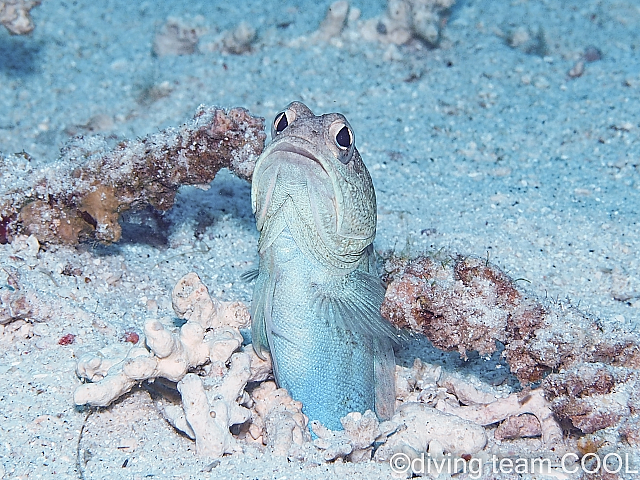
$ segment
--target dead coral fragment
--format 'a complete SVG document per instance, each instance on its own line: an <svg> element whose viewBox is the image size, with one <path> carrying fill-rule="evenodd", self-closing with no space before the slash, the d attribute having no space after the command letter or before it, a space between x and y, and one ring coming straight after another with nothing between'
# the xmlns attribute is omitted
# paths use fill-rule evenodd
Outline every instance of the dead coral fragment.
<svg viewBox="0 0 640 480"><path fill-rule="evenodd" d="M274 381L266 381L254 390L251 395L254 405L252 409L252 423L249 428L249 433L254 440L261 440L270 452L278 456L299 456L299 451L303 444L311 439L307 426L309 420L302 412L302 402L294 401L285 389L277 388Z"/></svg>
<svg viewBox="0 0 640 480"><path fill-rule="evenodd" d="M509 417L499 425L495 432L495 438L498 440L536 437L541 436L542 432L540 423L534 414L524 414Z"/></svg>
<svg viewBox="0 0 640 480"><path fill-rule="evenodd" d="M337 0L331 4L327 11L325 18L320 25L317 31L313 33L312 40L328 41L340 35L347 23L347 16L349 12L349 3L345 0Z"/></svg>
<svg viewBox="0 0 640 480"><path fill-rule="evenodd" d="M153 53L158 56L175 55L189 55L195 53L199 38L202 34L204 29L179 18L169 17L166 22L155 36L153 43Z"/></svg>
<svg viewBox="0 0 640 480"><path fill-rule="evenodd" d="M252 26L245 22L242 22L231 30L224 33L222 40L222 51L229 53L238 55L251 52L253 45L257 38L256 30Z"/></svg>
<svg viewBox="0 0 640 480"><path fill-rule="evenodd" d="M368 20L363 26L363 35L365 39L400 45L408 42L413 39L417 39L432 47L436 47L439 43L449 10L454 4L456 0L388 0L387 10L381 18Z"/></svg>
<svg viewBox="0 0 640 480"><path fill-rule="evenodd" d="M527 54L540 56L543 57L548 54L548 46L544 32L541 26L536 30L521 26L508 32L505 39L507 44L512 48L517 49Z"/></svg>
<svg viewBox="0 0 640 480"><path fill-rule="evenodd" d="M42 2L38 0L6 0L0 2L0 23L5 26L10 33L17 35L29 34L35 26L29 14L30 10Z"/></svg>
<svg viewBox="0 0 640 480"><path fill-rule="evenodd" d="M9 239L22 232L35 235L41 243L55 243L74 244L85 239L94 238L105 243L118 241L121 234L118 218L121 213L129 209L139 209L149 205L160 210L167 210L172 206L176 192L181 185L206 186L221 168L229 168L242 178L249 179L256 159L264 147L263 119L251 116L245 109L235 108L228 111L215 107L200 106L192 121L178 128L170 128L142 139L123 142L111 151L104 151L104 144L96 142L95 138L77 139L64 148L60 159L48 168L43 177L41 173L29 180L31 187L4 192L0 198L0 216L3 220L5 233Z"/></svg>
<svg viewBox="0 0 640 480"><path fill-rule="evenodd" d="M318 437L313 443L322 453L322 457L326 462L344 458L355 463L370 461L372 456L374 442L383 442L397 430L397 424L391 421L380 423L372 411L368 410L363 414L356 412L352 412L340 419L344 431L332 431L323 426L320 422L314 420L311 424L314 432Z"/></svg>
<svg viewBox="0 0 640 480"><path fill-rule="evenodd" d="M420 402L444 412L452 414L483 426L487 426L504 420L496 434L496 438L519 438L530 436L542 436L546 445L554 448L563 442L562 430L554 418L550 403L545 399L542 389L533 390L523 394L513 394L506 398L498 398L489 392L481 390L454 373L443 373L442 368L427 364L416 358L412 369L396 366L397 388L397 399L403 403Z"/></svg>
<svg viewBox="0 0 640 480"><path fill-rule="evenodd" d="M445 413L420 403L409 402L400 406L391 421L399 426L397 430L375 453L375 458L380 461L387 461L396 453L402 452L411 453L411 457L415 458L423 452L427 452L437 456L447 453L457 456L474 454L483 449L487 441L485 429L476 423L456 416Z"/></svg>
<svg viewBox="0 0 640 480"><path fill-rule="evenodd" d="M453 406L445 402L440 402L436 408L443 411L471 421L477 424L486 426L516 416L531 414L539 421L538 429L543 438L545 444L551 446L562 444L563 434L561 428L554 418L549 402L545 398L541 388L523 394L513 394L506 398L498 399L491 403L486 405L462 406Z"/></svg>

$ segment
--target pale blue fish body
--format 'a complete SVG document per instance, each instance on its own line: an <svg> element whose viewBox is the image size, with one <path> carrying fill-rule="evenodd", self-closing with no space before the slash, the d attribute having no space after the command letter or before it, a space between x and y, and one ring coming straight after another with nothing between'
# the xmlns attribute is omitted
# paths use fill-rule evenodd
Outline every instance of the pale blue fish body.
<svg viewBox="0 0 640 480"><path fill-rule="evenodd" d="M259 247L260 262L252 305L252 336L254 348L259 355L270 352L278 385L287 389L293 398L303 403L303 412L312 420L318 420L330 429L342 429L340 418L353 411L375 410L380 418L389 418L393 413L395 402L395 365L392 342L398 338L396 329L380 316L384 290L373 268L372 247L376 225L376 203L372 182L356 148L354 134L345 118L338 114L315 116L303 103L295 102L275 118L272 130L272 142L257 161L252 182L252 204L260 234Z"/></svg>

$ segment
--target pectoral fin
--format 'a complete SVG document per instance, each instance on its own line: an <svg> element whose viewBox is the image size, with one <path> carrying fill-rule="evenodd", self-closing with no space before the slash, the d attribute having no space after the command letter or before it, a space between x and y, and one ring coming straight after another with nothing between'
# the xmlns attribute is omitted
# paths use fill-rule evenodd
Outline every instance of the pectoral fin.
<svg viewBox="0 0 640 480"><path fill-rule="evenodd" d="M381 316L380 309L384 296L385 290L377 276L360 270L356 270L344 277L338 277L333 283L314 286L316 290L313 305L318 317L330 319L340 328L376 338L385 338L397 343L404 339L405 334L395 327Z"/></svg>
<svg viewBox="0 0 640 480"><path fill-rule="evenodd" d="M262 277L258 276L258 280L255 286L251 315L251 335L253 348L259 358L266 359L265 354L270 351L269 347L268 340L265 316L265 306L268 302L266 297L272 293L272 291L266 291L263 285L269 281L269 277L265 275Z"/></svg>
<svg viewBox="0 0 640 480"><path fill-rule="evenodd" d="M244 282L250 283L251 282L257 279L259 273L259 269L255 268L257 269L252 269L245 271L242 275L241 273L240 279Z"/></svg>

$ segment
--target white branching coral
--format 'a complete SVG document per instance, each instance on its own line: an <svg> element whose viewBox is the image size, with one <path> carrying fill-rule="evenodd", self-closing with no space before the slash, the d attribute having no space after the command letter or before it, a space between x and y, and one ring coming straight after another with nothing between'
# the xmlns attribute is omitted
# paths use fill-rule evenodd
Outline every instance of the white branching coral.
<svg viewBox="0 0 640 480"><path fill-rule="evenodd" d="M242 339L239 327L248 325L248 311L242 303L222 303L212 300L206 288L194 272L181 279L174 289L172 299L176 314L188 321L176 332L170 332L158 320L149 320L145 325L146 346L132 347L123 358L110 358L107 352L82 356L77 366L77 376L95 383L85 383L76 389L73 400L79 405L107 406L141 381L162 378L178 383L178 389L182 396L182 409L166 408L165 413L172 424L195 439L198 453L212 457L217 457L237 450L236 442L229 430L230 426L246 422L252 414L245 406L251 400L244 390L248 381L266 379L265 370L270 370L268 363L260 360L253 352L240 350ZM209 375L202 377L191 372L196 368L206 364L210 365Z"/></svg>

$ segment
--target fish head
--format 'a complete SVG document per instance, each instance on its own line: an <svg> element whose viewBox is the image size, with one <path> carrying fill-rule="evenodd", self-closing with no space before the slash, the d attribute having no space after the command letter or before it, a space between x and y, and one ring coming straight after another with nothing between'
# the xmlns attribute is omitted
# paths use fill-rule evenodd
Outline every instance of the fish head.
<svg viewBox="0 0 640 480"><path fill-rule="evenodd" d="M338 113L331 113L317 116L302 102L293 102L275 116L272 126L272 140L257 161L252 180L252 204L258 228L262 232L263 226L279 213L282 207L289 200L295 205L294 218L286 218L291 230L291 222L302 222L304 227L313 231L320 249L330 249L338 255L357 256L374 240L376 226L376 198L370 175L356 147L354 130L344 116Z"/></svg>

